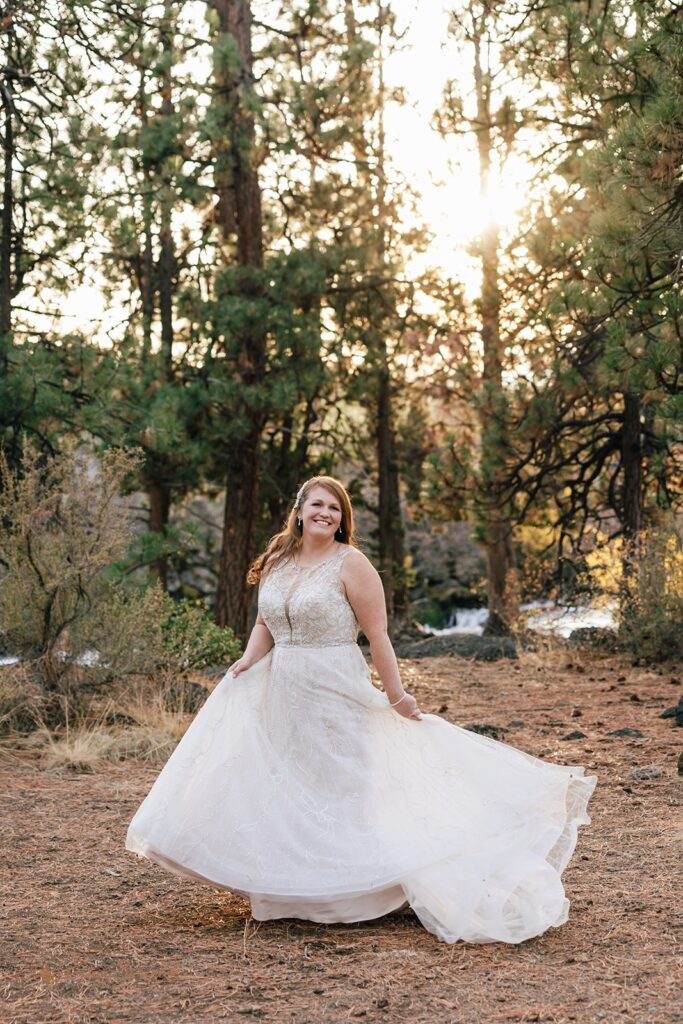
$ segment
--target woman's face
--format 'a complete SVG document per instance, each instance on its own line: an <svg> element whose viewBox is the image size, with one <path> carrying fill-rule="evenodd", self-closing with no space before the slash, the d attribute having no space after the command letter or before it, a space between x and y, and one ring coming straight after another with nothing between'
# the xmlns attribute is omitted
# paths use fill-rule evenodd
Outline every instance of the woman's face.
<svg viewBox="0 0 683 1024"><path fill-rule="evenodd" d="M342 511L339 501L333 493L321 485L316 485L309 492L299 514L303 524L303 530L311 537L315 537L320 539L333 538L342 521Z"/></svg>

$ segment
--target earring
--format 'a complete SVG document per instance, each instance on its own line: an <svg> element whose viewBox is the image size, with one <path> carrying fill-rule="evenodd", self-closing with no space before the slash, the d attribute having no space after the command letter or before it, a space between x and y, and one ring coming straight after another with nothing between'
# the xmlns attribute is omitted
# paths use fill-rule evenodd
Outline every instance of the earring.
<svg viewBox="0 0 683 1024"><path fill-rule="evenodd" d="M297 517L296 522L297 527L301 528L302 526L302 521L299 517L298 519Z"/></svg>
<svg viewBox="0 0 683 1024"><path fill-rule="evenodd" d="M343 537L343 530L341 524L340 526L336 532L336 533L339 537Z"/></svg>

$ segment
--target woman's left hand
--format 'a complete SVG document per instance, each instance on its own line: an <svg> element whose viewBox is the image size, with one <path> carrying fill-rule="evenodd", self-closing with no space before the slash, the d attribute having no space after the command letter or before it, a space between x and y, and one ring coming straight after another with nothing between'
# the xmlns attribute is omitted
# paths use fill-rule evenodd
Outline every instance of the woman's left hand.
<svg viewBox="0 0 683 1024"><path fill-rule="evenodd" d="M235 677L242 672L247 670L252 667L252 660L246 656L243 656L228 669L228 673Z"/></svg>
<svg viewBox="0 0 683 1024"><path fill-rule="evenodd" d="M407 692L404 695L398 703L392 705L392 710L396 711L400 716L410 719L421 719L422 715L415 697Z"/></svg>

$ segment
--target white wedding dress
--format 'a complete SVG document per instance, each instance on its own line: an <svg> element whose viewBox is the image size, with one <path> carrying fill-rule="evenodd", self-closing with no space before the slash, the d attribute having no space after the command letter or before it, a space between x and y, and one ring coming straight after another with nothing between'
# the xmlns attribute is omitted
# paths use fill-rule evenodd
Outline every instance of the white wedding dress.
<svg viewBox="0 0 683 1024"><path fill-rule="evenodd" d="M367 665L356 641L358 625L341 583L341 564L351 549L342 544L329 560L301 569L290 560L273 570L262 582L258 606L276 644L262 660L234 679L228 671L200 710L129 826L126 848L178 873L247 895L256 920L292 917L321 922L353 922L375 918L409 903L425 927L444 941L521 942L565 921L569 911L560 876L575 848L578 825L589 823L587 805L597 780L579 767L548 764L510 746L466 731L433 715L407 721L390 708L386 695L372 685Z"/></svg>

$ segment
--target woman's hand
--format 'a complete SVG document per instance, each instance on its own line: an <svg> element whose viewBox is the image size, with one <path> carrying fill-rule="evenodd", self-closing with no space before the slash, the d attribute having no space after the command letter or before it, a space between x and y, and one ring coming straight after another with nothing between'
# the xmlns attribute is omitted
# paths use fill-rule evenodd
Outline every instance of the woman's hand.
<svg viewBox="0 0 683 1024"><path fill-rule="evenodd" d="M263 619L259 615L253 628L243 656L234 663L227 671L234 677L251 668L267 654L273 646L274 642L273 638Z"/></svg>
<svg viewBox="0 0 683 1024"><path fill-rule="evenodd" d="M254 663L251 658L245 655L233 664L228 671L234 677L251 668Z"/></svg>
<svg viewBox="0 0 683 1024"><path fill-rule="evenodd" d="M395 704L393 704L392 709L403 717L411 719L421 719L422 715L419 709L416 698L409 693L405 692L403 697Z"/></svg>

